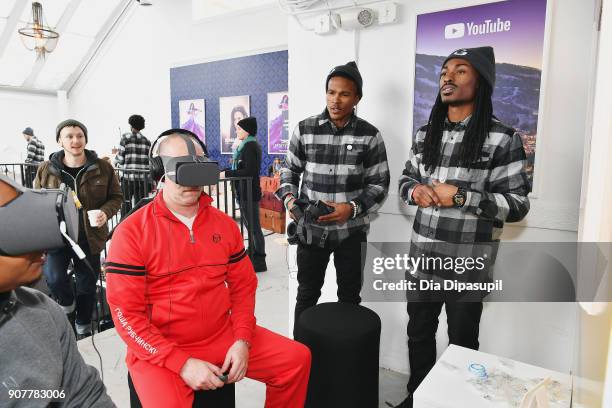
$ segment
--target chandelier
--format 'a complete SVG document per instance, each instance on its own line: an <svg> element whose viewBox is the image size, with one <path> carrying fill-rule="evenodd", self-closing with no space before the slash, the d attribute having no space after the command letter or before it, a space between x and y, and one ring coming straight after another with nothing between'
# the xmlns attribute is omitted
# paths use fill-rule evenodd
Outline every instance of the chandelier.
<svg viewBox="0 0 612 408"><path fill-rule="evenodd" d="M44 24L42 5L38 2L32 2L32 21L27 23L25 27L19 29L18 32L25 47L29 50L34 50L37 55L37 59L44 59L46 54L51 52L55 49L60 35L50 27Z"/></svg>

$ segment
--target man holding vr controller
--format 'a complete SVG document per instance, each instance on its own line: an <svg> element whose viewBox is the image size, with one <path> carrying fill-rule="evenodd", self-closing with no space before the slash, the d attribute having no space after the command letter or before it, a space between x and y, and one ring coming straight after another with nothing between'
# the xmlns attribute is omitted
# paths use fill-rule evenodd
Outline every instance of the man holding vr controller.
<svg viewBox="0 0 612 408"><path fill-rule="evenodd" d="M0 175L0 351L0 407L58 406L51 403L58 402L67 407L116 407L108 396L96 369L85 364L77 348L75 337L61 307L42 293L24 286L37 281L41 275L44 251L65 249L67 244L74 247L77 252L82 252L75 246L78 239L78 214L71 194L66 188L36 191L25 188Z"/></svg>
<svg viewBox="0 0 612 408"><path fill-rule="evenodd" d="M219 178L218 164L208 160L205 147L193 133L182 129L170 129L160 135L151 148L150 157L151 171L154 178L163 180L163 187L153 201L126 218L115 230L106 262L108 300L117 331L128 346L126 361L136 390L144 407L191 407L195 390L220 388L227 382L237 382L246 376L267 383L266 407L300 407L304 404L310 367L310 352L305 346L256 325L254 311L257 278L245 250L242 236L234 221L224 213L211 206L212 199L203 192L202 186L216 184Z"/></svg>
<svg viewBox="0 0 612 408"><path fill-rule="evenodd" d="M294 235L293 243L297 243L298 291L295 312L295 323L303 311L316 304L320 296L330 256L333 252L338 284L338 297L340 302L359 303L364 265L360 254L369 228L369 215L377 210L387 196L390 178L384 141L378 129L355 114L354 109L361 99L363 81L355 61L332 68L326 80L326 109L320 114L301 121L293 133L286 158L286 168L281 169L280 187L276 193L277 198L283 201L296 223L287 227L288 236ZM301 188L298 192L301 177Z"/></svg>

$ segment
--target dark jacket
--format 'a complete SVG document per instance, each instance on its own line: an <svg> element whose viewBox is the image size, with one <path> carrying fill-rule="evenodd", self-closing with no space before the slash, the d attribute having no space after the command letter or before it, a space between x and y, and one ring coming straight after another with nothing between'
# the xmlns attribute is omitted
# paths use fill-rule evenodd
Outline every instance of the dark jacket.
<svg viewBox="0 0 612 408"><path fill-rule="evenodd" d="M259 175L262 157L262 150L259 143L253 141L245 144L238 158L237 170L225 170L225 177L252 177L252 201L259 201L262 195L260 185ZM237 190L240 197L246 197L247 189L246 183L242 182Z"/></svg>
<svg viewBox="0 0 612 408"><path fill-rule="evenodd" d="M95 151L85 150L87 161L82 171L77 177L76 193L83 207L80 224L84 226L86 238L92 254L99 253L104 249L108 234L107 224L100 227L91 227L88 220L87 210L99 209L103 211L109 219L117 213L121 206L123 198L118 179L111 164L97 157ZM35 180L35 188L58 188L62 182L73 189L74 179L64 169L63 159L65 154L63 150L51 155L49 160L40 165Z"/></svg>

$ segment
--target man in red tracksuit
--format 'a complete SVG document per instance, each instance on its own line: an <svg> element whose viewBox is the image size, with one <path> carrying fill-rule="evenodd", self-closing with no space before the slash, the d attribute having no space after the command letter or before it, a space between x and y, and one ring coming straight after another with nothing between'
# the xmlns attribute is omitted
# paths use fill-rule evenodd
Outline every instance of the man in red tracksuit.
<svg viewBox="0 0 612 408"><path fill-rule="evenodd" d="M233 220L210 205L212 199L197 187L186 187L175 183L166 176L163 188L152 202L133 214L119 225L114 234L106 261L107 294L117 331L128 346L126 362L137 392L144 407L191 407L194 390L219 388L225 384L218 377L228 372L228 382L237 382L246 376L267 383L266 407L304 407L311 360L309 350L301 344L256 325L254 311L257 278L244 248L242 236ZM173 134L160 143L160 155L178 157L187 155L186 141ZM198 144L197 153L204 153Z"/></svg>

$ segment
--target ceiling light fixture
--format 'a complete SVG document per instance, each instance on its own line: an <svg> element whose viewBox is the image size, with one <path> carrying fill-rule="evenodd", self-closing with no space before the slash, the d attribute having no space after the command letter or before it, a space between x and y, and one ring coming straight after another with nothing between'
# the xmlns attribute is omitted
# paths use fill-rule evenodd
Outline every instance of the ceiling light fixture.
<svg viewBox="0 0 612 408"><path fill-rule="evenodd" d="M52 52L56 47L60 34L44 23L45 23L43 15L42 5L38 2L32 2L32 21L26 24L26 26L17 30L25 47L29 50L34 50L37 54L38 59L44 59L46 54Z"/></svg>

